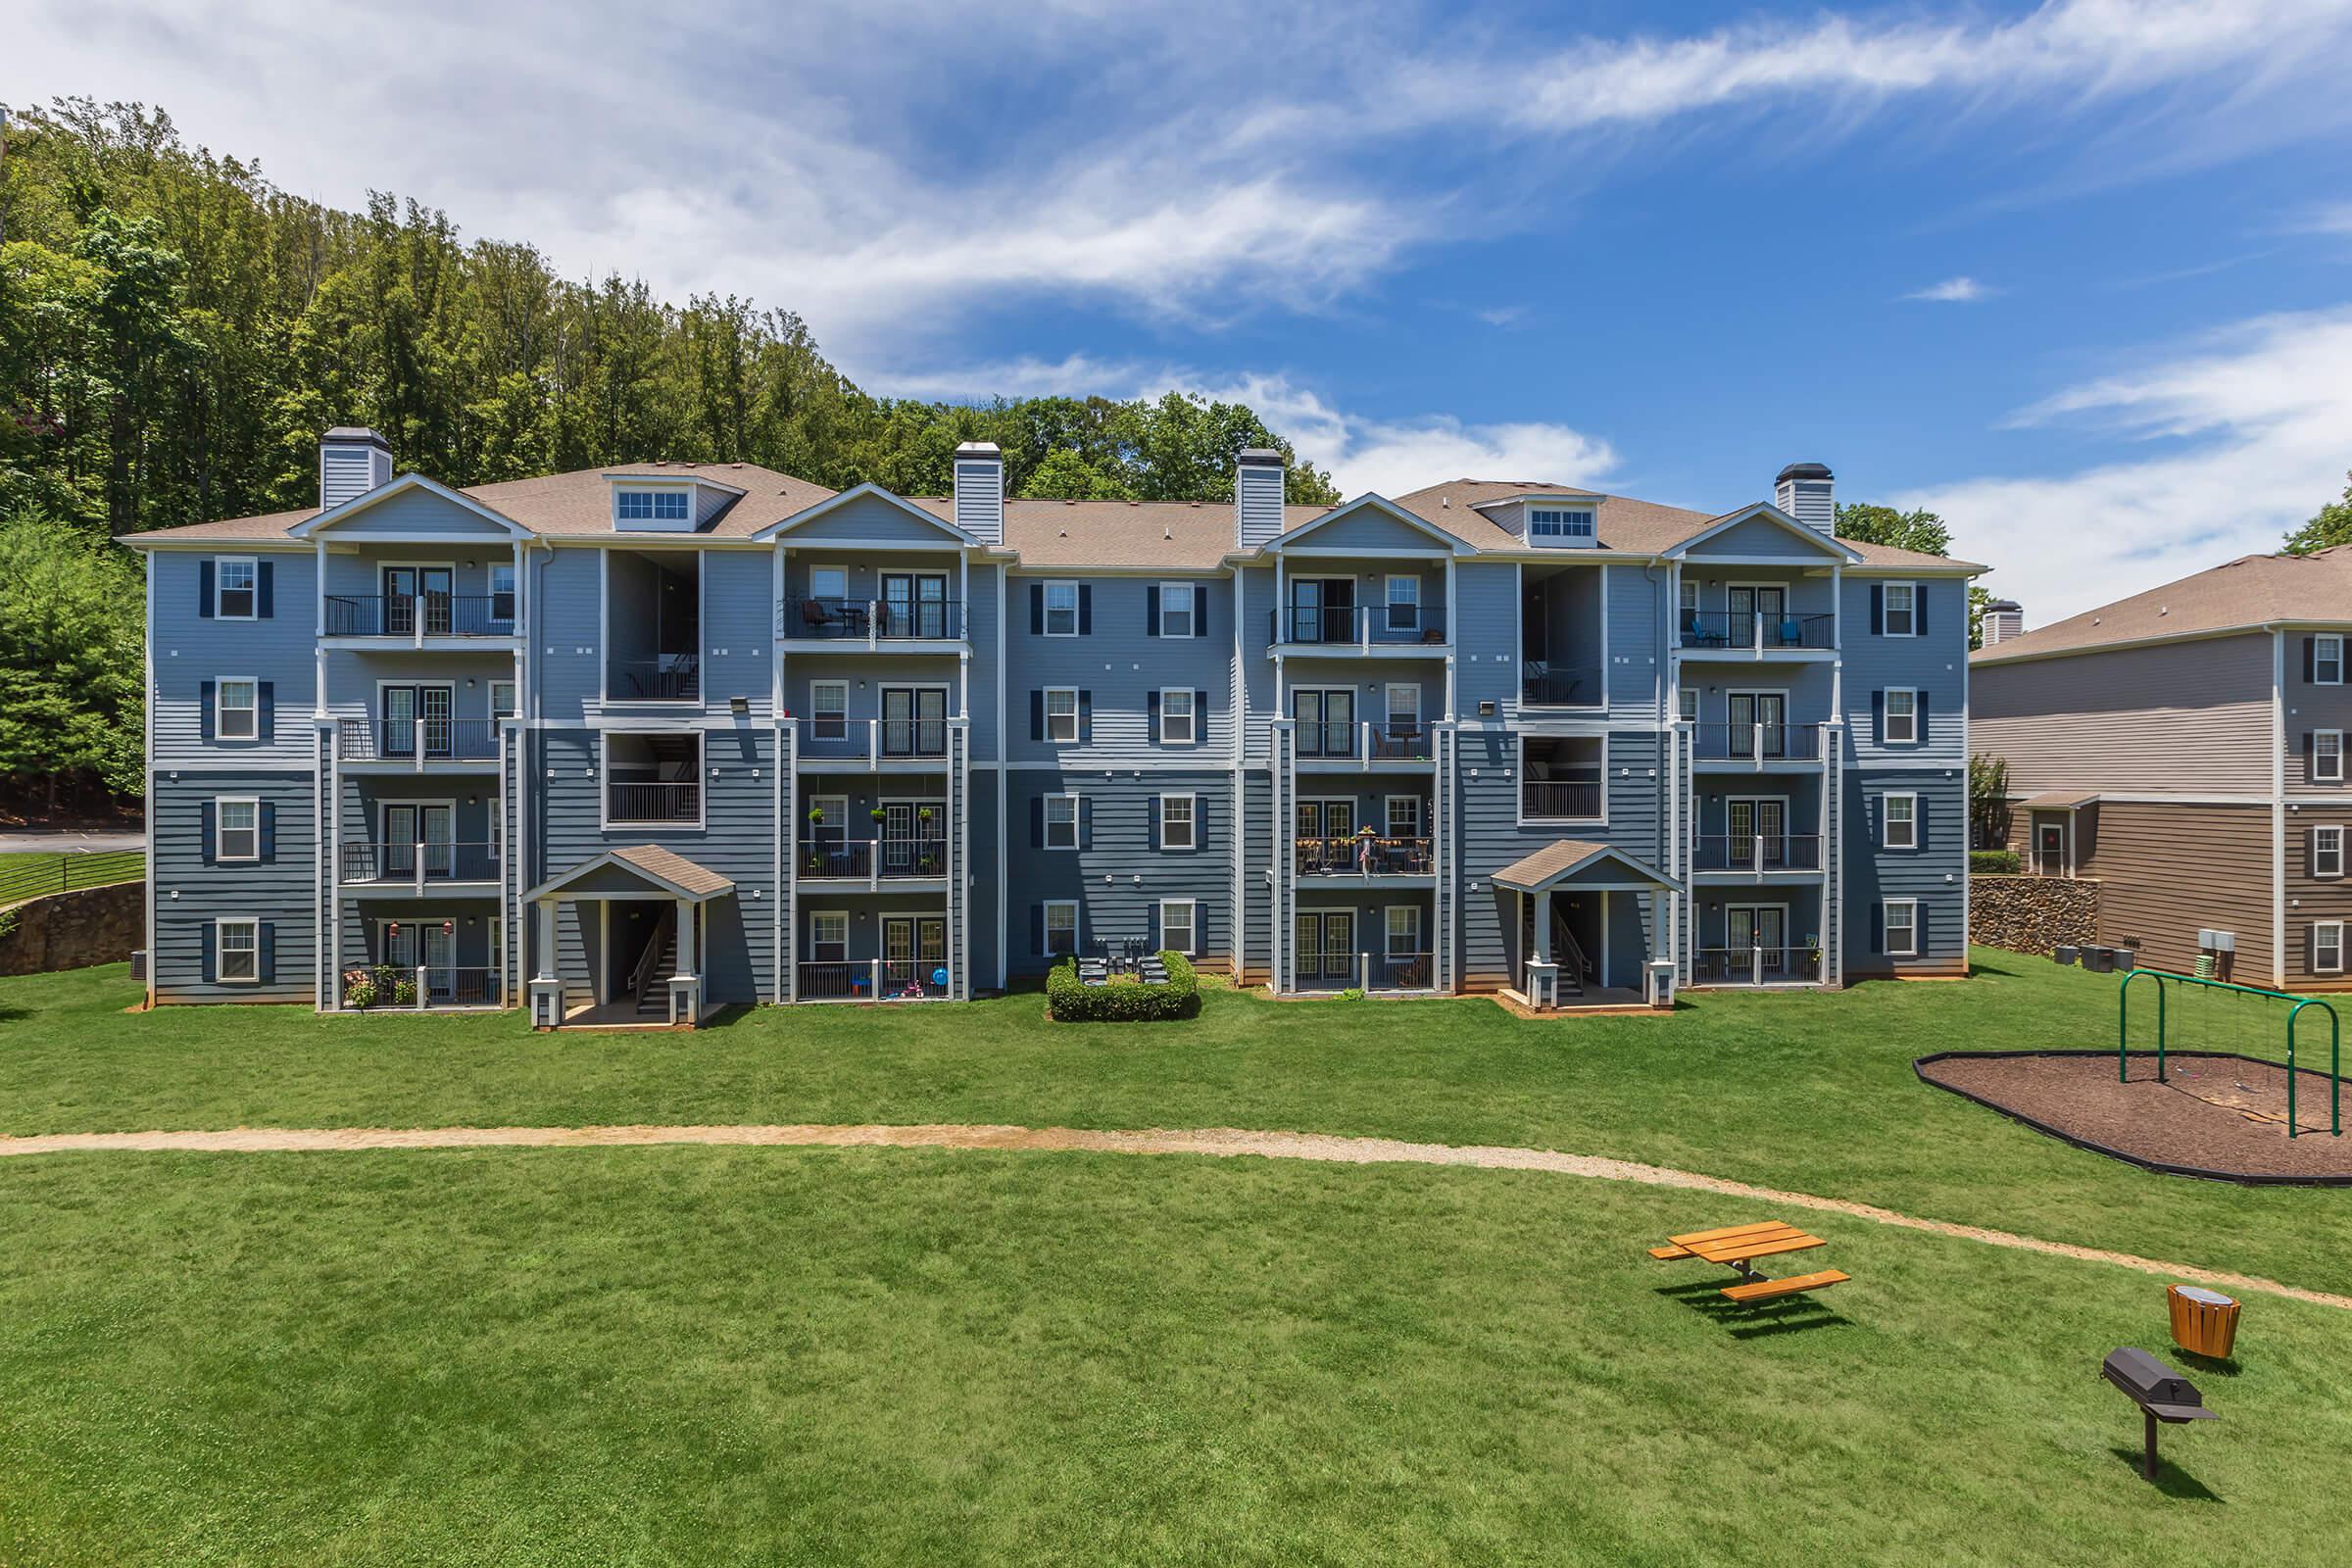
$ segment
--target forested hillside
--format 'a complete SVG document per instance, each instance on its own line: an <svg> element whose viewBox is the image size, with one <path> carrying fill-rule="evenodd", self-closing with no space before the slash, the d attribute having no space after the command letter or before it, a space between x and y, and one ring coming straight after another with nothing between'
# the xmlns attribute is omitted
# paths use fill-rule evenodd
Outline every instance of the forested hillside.
<svg viewBox="0 0 2352 1568"><path fill-rule="evenodd" d="M391 440L397 465L460 486L637 459L751 461L838 488L870 479L904 494L945 493L956 444L986 438L1003 446L1012 492L1050 497L1216 500L1230 495L1232 455L1250 444L1291 448L1248 408L1171 394L1155 401L1040 398L973 406L870 397L834 368L791 310L728 296L666 302L626 276L567 280L523 238L463 237L442 213L378 194L362 214L330 210L276 189L258 166L185 145L163 112L66 98L11 123L0 185L0 564L13 574L0 626L0 794L46 799L60 779L138 790L137 682L80 683L57 663L59 647L136 648L138 600L113 534L314 504L318 432L343 421L373 425ZM1293 462L1292 501L1337 500L1326 472ZM34 581L55 610L34 626L21 611Z"/></svg>

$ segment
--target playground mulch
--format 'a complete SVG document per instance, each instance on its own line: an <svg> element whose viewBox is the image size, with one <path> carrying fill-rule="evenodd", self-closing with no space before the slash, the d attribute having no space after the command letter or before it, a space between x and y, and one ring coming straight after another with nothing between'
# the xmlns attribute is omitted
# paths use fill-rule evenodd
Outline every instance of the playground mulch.
<svg viewBox="0 0 2352 1568"><path fill-rule="evenodd" d="M2296 1073L2297 1120L2303 1133L2290 1140L2285 1127L2287 1073L2282 1066L2233 1054L2179 1052L2169 1054L2167 1082L2157 1082L2154 1055L2132 1054L2129 1081L2119 1081L2116 1053L2106 1052L1955 1053L1925 1056L1914 1065L1922 1078L2085 1148L2164 1171L2259 1182L2352 1183L2352 1137L2329 1136L2329 1078L2306 1069Z"/></svg>

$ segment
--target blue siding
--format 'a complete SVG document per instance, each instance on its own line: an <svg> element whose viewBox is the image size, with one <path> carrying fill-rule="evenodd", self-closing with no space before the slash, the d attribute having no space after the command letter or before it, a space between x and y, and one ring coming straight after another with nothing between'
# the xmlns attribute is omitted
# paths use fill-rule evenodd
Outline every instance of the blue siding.
<svg viewBox="0 0 2352 1568"><path fill-rule="evenodd" d="M1966 583L1956 579L1920 580L1918 586L1927 610L1927 634L1915 637L1875 636L1871 630L1871 588L1883 579L1847 576L1843 585L1843 645L1846 666L1843 695L1854 759L1865 768L1879 762L1910 767L1931 760L1945 766L1965 764L1965 673L1967 623ZM1873 695L1892 686L1923 689L1928 696L1928 721L1921 745L1886 747L1879 738Z"/></svg>
<svg viewBox="0 0 2352 1568"><path fill-rule="evenodd" d="M422 489L413 489L385 499L335 523L325 531L325 536L340 542L356 538L424 532L477 534L487 542L506 544L512 537L508 530L442 497Z"/></svg>
<svg viewBox="0 0 2352 1568"><path fill-rule="evenodd" d="M1911 771L1851 769L1846 776L1844 807L1845 886L1845 959L1847 974L1855 978L1896 970L1956 972L1966 961L1965 896L1967 826L1966 780L1946 769ZM1917 957L1888 958L1877 939L1876 906L1887 899L1918 899L1922 932ZM1884 795L1897 791L1917 794L1921 848L1912 852L1881 848Z"/></svg>
<svg viewBox="0 0 2352 1568"><path fill-rule="evenodd" d="M1827 540L1804 537L1765 517L1751 517L1690 549L1685 559L1696 562L1714 556L1776 557L1826 564L1842 558Z"/></svg>
<svg viewBox="0 0 2352 1568"><path fill-rule="evenodd" d="M149 804L154 853L155 930L149 936L157 996L164 1001L313 1002L316 982L314 781L310 772L251 771L183 774L182 779L156 778ZM220 796L259 798L274 817L274 857L267 862L204 863L203 808ZM261 985L205 983L202 975L206 927L220 917L255 918L272 923L273 970Z"/></svg>
<svg viewBox="0 0 2352 1568"><path fill-rule="evenodd" d="M795 551L829 543L886 542L921 544L970 543L965 537L940 519L909 514L905 508L881 496L867 495L847 502L822 515L781 534L780 543ZM941 556L952 564L953 556Z"/></svg>
<svg viewBox="0 0 2352 1568"><path fill-rule="evenodd" d="M1100 774L1018 771L1008 775L1006 881L1011 889L1007 941L1008 966L1015 976L1042 974L1048 964L1036 948L1037 909L1046 900L1079 900L1082 942L1154 936L1157 901L1190 897L1198 902L1200 956L1221 959L1232 951L1229 774L1205 770L1196 773L1147 773L1144 778L1103 779ZM1033 848L1036 802L1051 793L1076 793L1085 801L1091 823L1088 848L1074 852ZM1194 794L1200 847L1189 852L1153 847L1153 799L1169 791Z"/></svg>
<svg viewBox="0 0 2352 1568"><path fill-rule="evenodd" d="M1424 528L1415 527L1369 505L1323 523L1295 540L1296 545L1321 550L1420 551L1446 553L1450 546ZM1294 558L1294 568L1302 571L1316 570L1306 558Z"/></svg>
<svg viewBox="0 0 2352 1568"><path fill-rule="evenodd" d="M315 755L315 731L310 716L315 690L316 564L311 553L264 553L257 560L270 564L273 614L257 620L224 620L198 615L201 583L213 556L159 551L150 557L155 624L148 630L154 675L154 763L160 767L306 768ZM271 684L272 725L255 741L204 740L204 684L224 677L253 677Z"/></svg>
<svg viewBox="0 0 2352 1568"><path fill-rule="evenodd" d="M1666 659L1661 644L1670 607L1670 588L1664 568L1612 565L1607 571L1607 638L1609 705L1613 717L1650 720L1659 715L1659 690L1665 677Z"/></svg>

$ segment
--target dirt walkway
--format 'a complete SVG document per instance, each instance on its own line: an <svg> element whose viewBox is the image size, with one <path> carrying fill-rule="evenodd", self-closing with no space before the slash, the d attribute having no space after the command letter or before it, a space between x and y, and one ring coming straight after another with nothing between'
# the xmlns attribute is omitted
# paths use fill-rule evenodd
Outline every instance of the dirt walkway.
<svg viewBox="0 0 2352 1568"><path fill-rule="evenodd" d="M871 1147L1163 1154L1241 1155L1362 1164L1393 1162L1534 1171L1698 1191L1787 1207L1801 1207L2042 1254L2117 1265L2167 1278L2270 1294L2352 1311L2352 1297L2311 1291L2264 1279L1947 1222L1923 1219L1863 1203L1785 1191L1629 1161L1523 1148L1444 1145L1314 1134L1228 1129L1129 1131L978 1125L812 1125L622 1126L565 1128L275 1129L63 1134L0 1138L0 1156L77 1152L252 1152L542 1147L617 1147L658 1145Z"/></svg>

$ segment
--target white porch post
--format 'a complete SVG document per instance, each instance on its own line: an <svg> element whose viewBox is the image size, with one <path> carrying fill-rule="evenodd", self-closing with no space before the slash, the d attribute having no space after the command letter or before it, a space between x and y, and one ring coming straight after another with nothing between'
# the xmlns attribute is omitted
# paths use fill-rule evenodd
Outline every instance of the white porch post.
<svg viewBox="0 0 2352 1568"><path fill-rule="evenodd" d="M1552 957L1549 936L1552 894L1546 887L1535 893L1533 955L1527 966L1526 993L1530 1005L1539 1009L1547 1009L1557 1005L1557 966Z"/></svg>
<svg viewBox="0 0 2352 1568"><path fill-rule="evenodd" d="M699 1021L699 976L697 971L696 931L697 904L680 898L676 903L676 971L669 979L669 1016L672 1023L684 1022L690 1024Z"/></svg>
<svg viewBox="0 0 2352 1568"><path fill-rule="evenodd" d="M534 976L528 989L534 1028L555 1028L561 1024L563 1013L563 987L556 971L556 905L554 900L542 900L535 904L535 957Z"/></svg>

